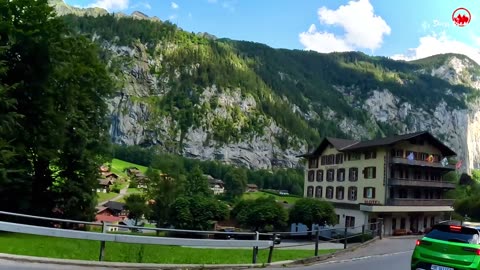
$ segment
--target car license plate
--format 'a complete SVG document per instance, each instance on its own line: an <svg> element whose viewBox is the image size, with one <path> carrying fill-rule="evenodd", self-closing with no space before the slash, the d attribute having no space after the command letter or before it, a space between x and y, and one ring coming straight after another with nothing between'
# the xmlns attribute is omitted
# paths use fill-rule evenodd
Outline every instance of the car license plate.
<svg viewBox="0 0 480 270"><path fill-rule="evenodd" d="M431 265L431 270L454 270L454 268L447 267L443 266Z"/></svg>

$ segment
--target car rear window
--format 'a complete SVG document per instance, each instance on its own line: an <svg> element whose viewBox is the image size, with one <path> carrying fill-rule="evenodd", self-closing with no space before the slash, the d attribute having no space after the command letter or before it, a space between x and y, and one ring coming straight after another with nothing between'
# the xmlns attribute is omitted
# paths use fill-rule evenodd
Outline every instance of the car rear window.
<svg viewBox="0 0 480 270"><path fill-rule="evenodd" d="M429 238L446 241L455 242L474 244L479 244L479 237L478 230L471 228L456 226L441 225L443 226L436 226L428 233L425 236Z"/></svg>

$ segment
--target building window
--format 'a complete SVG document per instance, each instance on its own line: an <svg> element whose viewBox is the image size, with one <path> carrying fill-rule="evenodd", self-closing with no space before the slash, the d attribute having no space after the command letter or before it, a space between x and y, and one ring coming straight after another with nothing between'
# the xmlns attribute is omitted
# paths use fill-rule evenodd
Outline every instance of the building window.
<svg viewBox="0 0 480 270"><path fill-rule="evenodd" d="M329 155L327 157L327 165L331 165L335 164L335 155L333 154Z"/></svg>
<svg viewBox="0 0 480 270"><path fill-rule="evenodd" d="M313 186L308 186L307 191L307 197L313 197Z"/></svg>
<svg viewBox="0 0 480 270"><path fill-rule="evenodd" d="M334 181L334 169L328 169L327 172L326 180L330 182Z"/></svg>
<svg viewBox="0 0 480 270"><path fill-rule="evenodd" d="M423 224L423 228L427 228L429 226L427 224L428 220L427 216L424 216Z"/></svg>
<svg viewBox="0 0 480 270"><path fill-rule="evenodd" d="M340 153L336 155L336 164L342 164L343 162L343 155L344 154Z"/></svg>
<svg viewBox="0 0 480 270"><path fill-rule="evenodd" d="M357 199L357 187L349 187L348 190L348 199L351 201L356 201Z"/></svg>
<svg viewBox="0 0 480 270"><path fill-rule="evenodd" d="M391 152L392 157L401 158L405 157L404 156L404 150L398 149L392 149Z"/></svg>
<svg viewBox="0 0 480 270"><path fill-rule="evenodd" d="M350 168L349 171L349 181L357 181L358 179L358 168Z"/></svg>
<svg viewBox="0 0 480 270"><path fill-rule="evenodd" d="M392 218L392 230L396 230L397 225L396 227L396 220L397 222L396 218Z"/></svg>
<svg viewBox="0 0 480 270"><path fill-rule="evenodd" d="M360 160L361 159L361 155L360 153L352 152L353 153L349 153L348 155L348 159L349 161L353 161Z"/></svg>
<svg viewBox="0 0 480 270"><path fill-rule="evenodd" d="M370 199L374 199L375 197L375 188L373 187L365 187L364 190L364 198Z"/></svg>
<svg viewBox="0 0 480 270"><path fill-rule="evenodd" d="M322 182L323 180L323 170L317 170L316 181L318 182Z"/></svg>
<svg viewBox="0 0 480 270"><path fill-rule="evenodd" d="M334 188L331 186L330 186L326 188L326 192L325 196L327 199L331 199L333 198Z"/></svg>
<svg viewBox="0 0 480 270"><path fill-rule="evenodd" d="M317 186L315 189L315 197L318 198L322 198L322 188L321 186Z"/></svg>
<svg viewBox="0 0 480 270"><path fill-rule="evenodd" d="M321 156L321 165L325 165L326 163L326 156Z"/></svg>
<svg viewBox="0 0 480 270"><path fill-rule="evenodd" d="M368 151L370 152L365 152L364 155L365 155L365 159L376 159L376 151Z"/></svg>
<svg viewBox="0 0 480 270"><path fill-rule="evenodd" d="M338 169L337 172L337 181L341 182L345 181L345 169L341 168L343 169Z"/></svg>
<svg viewBox="0 0 480 270"><path fill-rule="evenodd" d="M315 175L315 171L311 170L309 170L308 173L308 180L309 182L313 182L314 180Z"/></svg>
<svg viewBox="0 0 480 270"><path fill-rule="evenodd" d="M364 174L364 178L367 179L372 179L376 178L376 167L366 167L367 168L364 168L363 172Z"/></svg>
<svg viewBox="0 0 480 270"><path fill-rule="evenodd" d="M355 227L355 217L351 216L346 216L345 223L345 227Z"/></svg>
<svg viewBox="0 0 480 270"><path fill-rule="evenodd" d="M343 187L339 186L341 187L336 187L336 199L339 200L343 200L344 198L344 187Z"/></svg>
<svg viewBox="0 0 480 270"><path fill-rule="evenodd" d="M318 158L310 158L309 161L309 168L318 168Z"/></svg>

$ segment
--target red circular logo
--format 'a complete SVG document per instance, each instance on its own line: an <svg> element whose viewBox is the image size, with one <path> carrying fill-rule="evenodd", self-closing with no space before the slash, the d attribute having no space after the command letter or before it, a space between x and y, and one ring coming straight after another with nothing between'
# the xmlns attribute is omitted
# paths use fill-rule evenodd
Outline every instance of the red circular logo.
<svg viewBox="0 0 480 270"><path fill-rule="evenodd" d="M462 27L463 27L469 24L471 20L471 14L468 9L461 7L463 8L457 8L452 14L452 19L455 24L456 25Z"/></svg>

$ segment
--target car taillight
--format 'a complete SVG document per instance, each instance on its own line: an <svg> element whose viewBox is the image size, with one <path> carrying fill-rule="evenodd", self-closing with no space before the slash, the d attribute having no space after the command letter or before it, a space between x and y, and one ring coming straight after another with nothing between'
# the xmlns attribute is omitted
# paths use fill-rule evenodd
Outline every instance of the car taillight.
<svg viewBox="0 0 480 270"><path fill-rule="evenodd" d="M432 243L431 242L418 239L417 241L416 239L416 246L420 246L421 245L426 246L430 246Z"/></svg>
<svg viewBox="0 0 480 270"><path fill-rule="evenodd" d="M451 231L461 231L462 229L462 227L460 226L450 225L449 227Z"/></svg>
<svg viewBox="0 0 480 270"><path fill-rule="evenodd" d="M465 247L465 248L462 249L465 251L473 252L477 255L480 256L480 249L470 248Z"/></svg>

